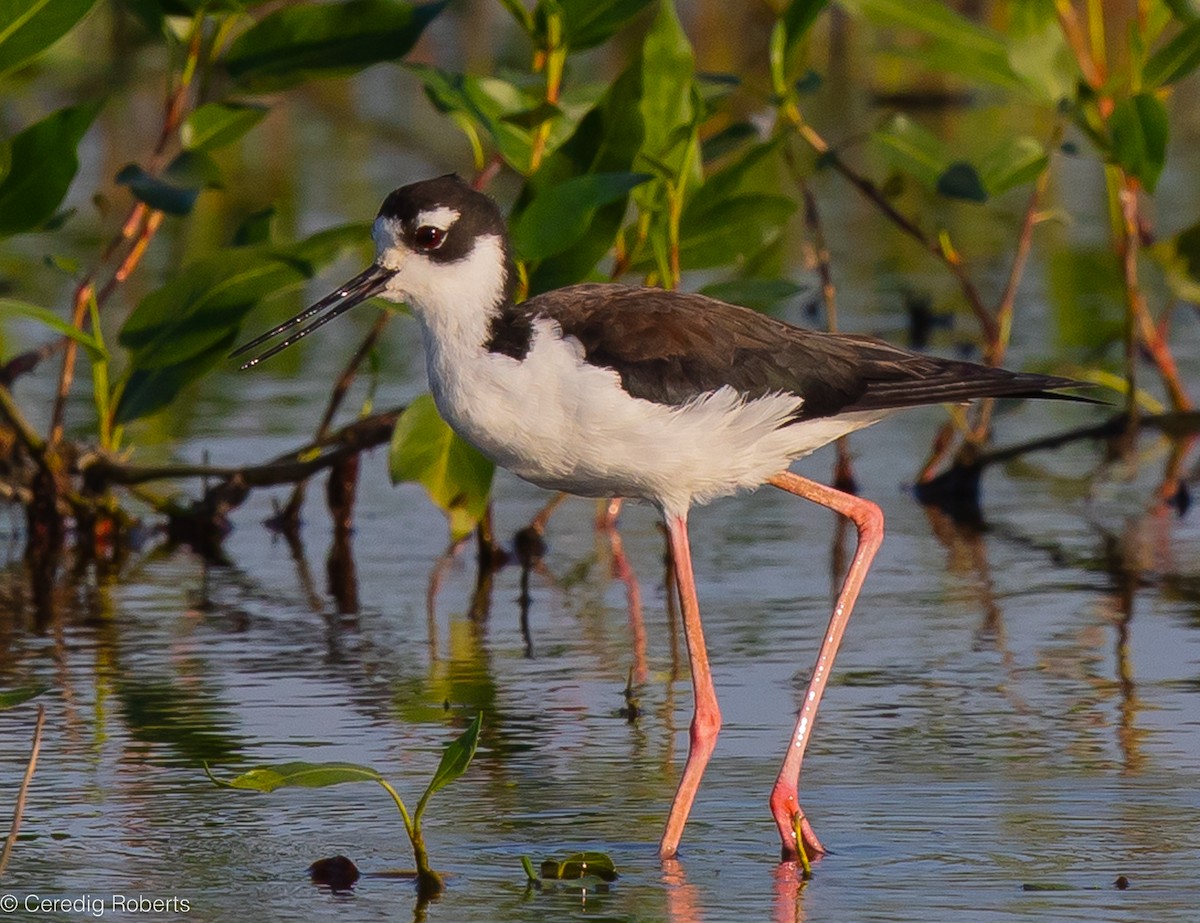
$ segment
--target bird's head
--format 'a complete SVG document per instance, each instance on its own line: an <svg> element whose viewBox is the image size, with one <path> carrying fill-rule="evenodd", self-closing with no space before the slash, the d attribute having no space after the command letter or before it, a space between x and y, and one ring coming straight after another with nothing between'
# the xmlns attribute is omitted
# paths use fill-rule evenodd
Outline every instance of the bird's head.
<svg viewBox="0 0 1200 923"><path fill-rule="evenodd" d="M406 302L419 314L452 311L484 312L511 299L516 276L509 255L504 218L491 198L476 190L454 173L400 187L387 196L371 228L377 254L371 266L301 313L240 347L233 355L240 355L312 319L308 324L242 365L246 369L285 349L334 318L375 295L397 303Z"/></svg>

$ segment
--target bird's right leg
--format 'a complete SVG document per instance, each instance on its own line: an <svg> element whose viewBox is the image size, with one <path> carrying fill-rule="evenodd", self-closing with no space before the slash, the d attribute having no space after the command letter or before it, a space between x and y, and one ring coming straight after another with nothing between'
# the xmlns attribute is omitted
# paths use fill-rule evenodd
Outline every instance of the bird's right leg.
<svg viewBox="0 0 1200 923"><path fill-rule="evenodd" d="M788 749L769 801L781 836L783 859L788 860L798 859L798 836L807 850L819 854L826 852L813 832L798 802L798 788L801 763L811 735L814 721L841 640L866 574L883 538L884 527L882 510L872 502L784 471L768 480L772 485L826 507L852 520L857 528L858 542L855 554L840 591L816 661Z"/></svg>
<svg viewBox="0 0 1200 923"><path fill-rule="evenodd" d="M659 849L660 858L674 858L705 768L712 754L721 724L721 717L709 666L694 582L685 515L667 516L666 521L673 558L691 670L694 696L694 713L690 728L690 740L688 756L670 811Z"/></svg>

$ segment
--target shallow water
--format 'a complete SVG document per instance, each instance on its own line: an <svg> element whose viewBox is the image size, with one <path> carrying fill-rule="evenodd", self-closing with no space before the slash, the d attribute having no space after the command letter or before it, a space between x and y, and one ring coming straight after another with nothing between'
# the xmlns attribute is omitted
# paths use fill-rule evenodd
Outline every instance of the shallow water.
<svg viewBox="0 0 1200 923"><path fill-rule="evenodd" d="M426 827L434 865L450 874L450 890L427 911L435 919L799 920L1184 919L1194 910L1194 860L1200 853L1199 531L1193 518L1141 515L1153 485L1154 464L1132 481L1090 476L1095 450L1083 445L986 474L986 532L972 536L923 511L906 492L895 458L917 458L940 417L933 409L888 422L852 439L862 491L885 507L889 531L842 650L805 767L801 800L831 852L804 886L782 865L766 799L830 603L833 517L770 490L717 503L693 516L695 567L725 725L676 863L663 867L654 850L686 748L691 693L681 643L672 644L662 577L662 538L650 509L629 507L620 534L642 586L646 635L640 719L632 725L619 714L629 671L639 665L623 584L612 576L609 543L592 531L593 504L572 500L552 519L545 573L532 575L528 647L519 621L519 573L512 566L497 574L486 617L469 616L475 564L465 553L448 568L430 621L425 588L446 540L443 520L415 487L388 488L381 450L366 462L354 544L359 612L340 615L326 590L327 519L318 489L310 491L302 559L256 524L271 511L264 495L237 512L228 567L207 567L187 552L143 551L111 576L88 573L58 594L58 617L39 629L23 599L20 559L6 567L1 687L48 683L45 743L3 893L102 900L112 918L111 894L187 899L193 919L377 919L414 910L412 884L372 874L412 865L402 827L387 794L371 785L265 794L217 789L203 777L204 761L225 776L265 762L347 760L376 766L413 804L447 743L480 710L486 725L470 772L432 800ZM287 382L292 400L271 405L272 433L263 437L265 397L282 387L267 376L243 385L257 399L197 409L202 424L180 455L209 450L215 463L271 453L296 441L323 389L321 370ZM611 886L526 888L518 857L559 857L584 848L609 852L622 876ZM0 713L0 791L15 793L25 763L33 704ZM1010 441L1086 420L1090 408L1043 403L1002 419L998 440ZM495 508L499 534L508 536L534 513L546 495L502 475ZM343 852L367 875L349 894L330 895L306 881L310 862ZM800 470L821 477L829 460L820 454ZM25 914L14 918L78 919L87 914Z"/></svg>

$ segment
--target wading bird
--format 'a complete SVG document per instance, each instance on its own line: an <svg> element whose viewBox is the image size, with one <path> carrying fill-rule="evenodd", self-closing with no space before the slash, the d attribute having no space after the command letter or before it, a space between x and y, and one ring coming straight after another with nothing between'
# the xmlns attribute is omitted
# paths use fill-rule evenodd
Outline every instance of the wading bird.
<svg viewBox="0 0 1200 923"><path fill-rule="evenodd" d="M785 859L798 857L798 836L809 853L824 852L798 804L798 784L802 758L844 629L883 533L883 513L874 503L797 476L787 466L822 446L906 407L994 396L1053 397L1052 391L1077 384L1069 379L1020 373L917 354L870 337L813 332L700 295L617 284L580 284L514 303L515 273L503 216L490 198L449 174L398 188L386 198L373 225L376 261L327 298L237 350L238 355L312 320L243 366L255 366L371 296L408 304L422 331L430 387L440 413L453 429L498 464L540 487L586 496L638 498L656 504L664 517L675 564L694 693L689 752L660 843L660 856L673 858L721 724L694 585L687 527L688 509L723 495L768 484L847 516L857 527L858 545L834 608L770 801Z"/></svg>

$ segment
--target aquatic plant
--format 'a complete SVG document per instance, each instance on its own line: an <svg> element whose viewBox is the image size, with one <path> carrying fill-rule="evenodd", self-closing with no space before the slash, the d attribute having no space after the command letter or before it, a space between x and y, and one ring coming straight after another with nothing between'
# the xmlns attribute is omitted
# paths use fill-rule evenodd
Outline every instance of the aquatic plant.
<svg viewBox="0 0 1200 923"><path fill-rule="evenodd" d="M351 763L339 762L314 763L290 762L256 767L230 779L217 778L205 765L205 771L209 779L219 786L232 789L247 789L267 793L287 787L320 788L347 783L376 782L391 796L400 814L414 853L418 896L425 899L435 896L445 889L442 876L431 868L422 830L422 821L431 796L460 777L467 769L475 753L483 719L480 712L460 736L446 746L439 764L419 800L414 811L410 813L396 789L375 769Z"/></svg>

